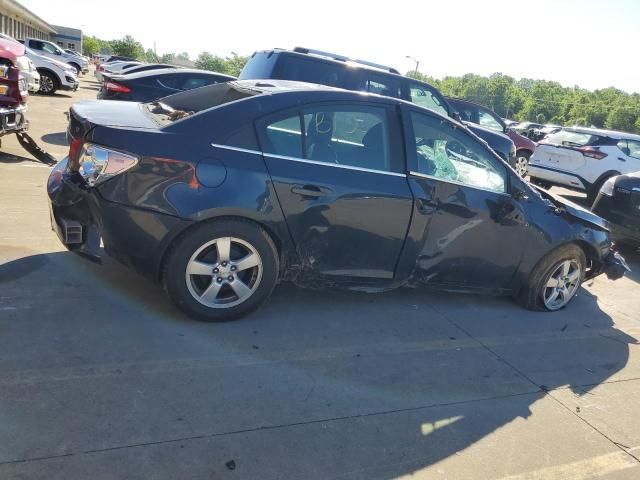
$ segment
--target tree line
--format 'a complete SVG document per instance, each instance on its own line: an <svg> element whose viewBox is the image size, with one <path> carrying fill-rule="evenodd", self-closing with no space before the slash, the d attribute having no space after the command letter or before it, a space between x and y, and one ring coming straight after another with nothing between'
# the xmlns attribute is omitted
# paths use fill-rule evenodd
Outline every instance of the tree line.
<svg viewBox="0 0 640 480"><path fill-rule="evenodd" d="M490 108L503 117L520 121L530 121L545 124L588 126L640 133L640 93L629 94L613 87L592 91L577 87L563 87L559 82L523 78L518 80L507 75L496 73L488 77L474 74L437 79L418 72L410 72L406 74L437 87L444 95L475 101ZM191 61L187 52L159 54L151 49L145 50L142 44L129 35L122 38L108 41L88 36L83 37L83 53L90 56L97 53L127 56L148 62L171 63L177 60ZM236 55L222 57L206 51L200 53L193 61L195 67L235 76L239 74L249 57Z"/></svg>
<svg viewBox="0 0 640 480"><path fill-rule="evenodd" d="M159 54L152 49L144 49L143 45L129 34L120 39L110 40L103 40L96 37L83 36L83 54L89 56L97 54L125 56L152 63L164 63L171 64L176 62L182 65L186 62L192 62L196 68L213 71L230 75L238 76L249 57L232 54L231 56L223 57L205 51L200 53L193 61L187 52Z"/></svg>
<svg viewBox="0 0 640 480"><path fill-rule="evenodd" d="M640 94L636 93L630 94L612 87L592 91L577 87L564 87L557 82L522 78L517 80L507 75L496 73L488 77L472 74L467 74L460 77L448 77L437 79L419 73L409 72L408 75L431 84L436 87L445 95L469 100L487 106L503 117L520 121L530 121L538 123L568 126L582 126L612 129L635 133L640 133Z"/></svg>

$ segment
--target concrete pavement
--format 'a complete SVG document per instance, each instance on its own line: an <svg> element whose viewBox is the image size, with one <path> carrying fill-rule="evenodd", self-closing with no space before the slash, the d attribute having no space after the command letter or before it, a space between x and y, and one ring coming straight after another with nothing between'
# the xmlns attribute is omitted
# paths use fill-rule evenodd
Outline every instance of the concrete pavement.
<svg viewBox="0 0 640 480"><path fill-rule="evenodd" d="M341 478L508 479L640 479L640 406L640 349L640 254L624 251L635 272L618 283L599 278L585 286L571 307L555 314L529 313L505 299L437 293L406 289L377 295L301 290L287 284L279 286L265 307L242 321L210 325L191 321L172 307L160 288L109 260L99 267L65 251L49 228L45 188L48 169L29 159L12 138L6 138L0 160L0 478L82 479ZM51 97L33 97L30 103L31 133L52 154L64 156L65 111L73 101L95 97L96 85L84 79L78 92Z"/></svg>

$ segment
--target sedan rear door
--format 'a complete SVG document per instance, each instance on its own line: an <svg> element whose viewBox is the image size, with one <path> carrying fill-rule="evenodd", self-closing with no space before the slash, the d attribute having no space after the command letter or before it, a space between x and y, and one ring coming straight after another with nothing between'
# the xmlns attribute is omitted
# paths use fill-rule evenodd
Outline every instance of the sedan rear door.
<svg viewBox="0 0 640 480"><path fill-rule="evenodd" d="M257 124L265 161L272 179L290 232L305 271L331 279L358 279L359 283L392 280L403 247L412 212L413 199L404 170L402 142L397 113L383 104L342 103L338 104L314 104L266 118Z"/></svg>

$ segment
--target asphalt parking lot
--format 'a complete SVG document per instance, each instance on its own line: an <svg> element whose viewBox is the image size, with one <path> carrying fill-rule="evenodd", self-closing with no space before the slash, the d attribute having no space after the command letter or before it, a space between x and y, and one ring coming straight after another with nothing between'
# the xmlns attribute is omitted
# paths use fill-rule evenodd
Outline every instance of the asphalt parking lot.
<svg viewBox="0 0 640 480"><path fill-rule="evenodd" d="M623 252L634 270L627 278L613 283L602 277L586 284L569 308L553 314L529 312L504 299L405 289L378 295L302 290L283 283L264 307L241 321L219 324L199 324L176 311L159 288L110 260L98 266L65 251L50 228L45 188L49 168L36 162L11 138L3 138L0 159L0 479L158 478L363 479L400 477L434 479L640 479L640 254L628 249ZM75 100L95 98L97 87L89 73L77 93L61 93L51 97L32 96L30 103L31 135L59 159L66 153L64 113Z"/></svg>

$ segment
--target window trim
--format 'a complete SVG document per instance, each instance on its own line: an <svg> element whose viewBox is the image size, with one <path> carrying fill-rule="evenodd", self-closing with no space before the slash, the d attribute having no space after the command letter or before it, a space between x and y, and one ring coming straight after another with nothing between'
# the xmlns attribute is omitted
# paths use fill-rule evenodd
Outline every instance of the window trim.
<svg viewBox="0 0 640 480"><path fill-rule="evenodd" d="M394 103L378 102L323 101L307 103L272 112L254 120L254 126L262 155L275 158L311 164L330 166L373 173L381 173L406 177L407 173L407 161L400 119ZM265 145L263 133L264 127L271 119L286 119L288 114L292 118L297 111L301 128L302 142L302 155L304 156L305 138L304 111L310 109L336 106L357 107L373 107L384 111L386 116L390 162L390 170L372 169L361 167L310 160L302 157L291 157L265 152Z"/></svg>
<svg viewBox="0 0 640 480"><path fill-rule="evenodd" d="M451 120L427 109L421 109L410 106L402 105L402 114L405 136L404 142L406 146L406 150L407 169L410 176L430 179L436 181L460 186L494 194L512 197L512 176L506 162L496 153L489 147L480 142L471 134ZM498 192L478 186L471 185L453 180L437 177L419 172L417 162L417 155L415 149L415 136L411 114L413 112L430 117L440 121L445 120L450 124L461 132L477 144L486 152L495 159L504 170L505 192Z"/></svg>

